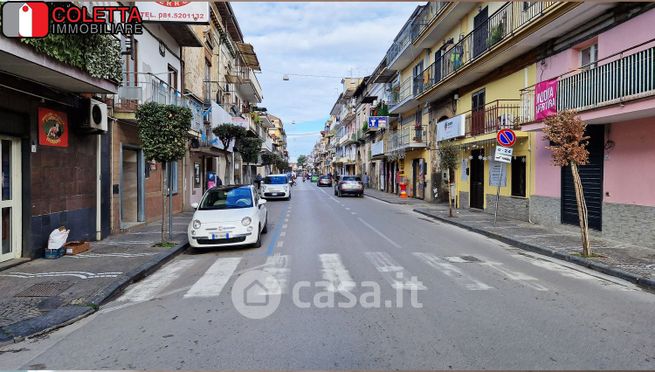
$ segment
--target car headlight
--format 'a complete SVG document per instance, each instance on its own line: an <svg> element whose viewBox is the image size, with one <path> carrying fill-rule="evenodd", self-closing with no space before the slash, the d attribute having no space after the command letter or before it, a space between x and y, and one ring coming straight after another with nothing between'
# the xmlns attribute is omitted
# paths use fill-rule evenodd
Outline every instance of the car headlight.
<svg viewBox="0 0 655 372"><path fill-rule="evenodd" d="M192 227L195 229L199 229L201 226L201 222L198 220L194 220L192 223Z"/></svg>
<svg viewBox="0 0 655 372"><path fill-rule="evenodd" d="M241 221L241 222L243 226L247 226L251 224L252 220L250 217L244 217Z"/></svg>

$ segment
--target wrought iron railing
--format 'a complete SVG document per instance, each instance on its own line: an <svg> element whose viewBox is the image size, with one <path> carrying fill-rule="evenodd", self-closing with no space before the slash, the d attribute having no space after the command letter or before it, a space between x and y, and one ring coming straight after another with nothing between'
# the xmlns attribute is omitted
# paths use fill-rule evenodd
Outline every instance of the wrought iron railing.
<svg viewBox="0 0 655 372"><path fill-rule="evenodd" d="M465 127L466 136L476 136L490 133L494 133L501 129L518 129L519 124L522 120L522 111L521 100L498 100L491 102L486 105L482 109L472 110L465 114Z"/></svg>
<svg viewBox="0 0 655 372"><path fill-rule="evenodd" d="M412 26L412 42L415 42L422 34L432 22L451 2L445 1L431 1L423 7L415 19Z"/></svg>
<svg viewBox="0 0 655 372"><path fill-rule="evenodd" d="M398 105L413 97L415 93L414 90L414 77L406 77L402 82L398 84L392 85L391 92L391 99L389 103L390 110L392 110Z"/></svg>

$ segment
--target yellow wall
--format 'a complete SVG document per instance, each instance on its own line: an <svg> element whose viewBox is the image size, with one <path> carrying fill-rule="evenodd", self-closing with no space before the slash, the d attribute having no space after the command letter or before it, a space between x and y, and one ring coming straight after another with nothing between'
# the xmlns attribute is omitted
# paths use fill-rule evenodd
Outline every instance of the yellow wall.
<svg viewBox="0 0 655 372"><path fill-rule="evenodd" d="M457 114L465 113L472 109L472 102L471 98L473 94L481 89L485 88L485 102L488 103L496 100L511 99L520 99L520 89L536 84L536 65L532 64L527 67L511 74L505 77L478 87L464 94L460 95L460 99L457 103Z"/></svg>

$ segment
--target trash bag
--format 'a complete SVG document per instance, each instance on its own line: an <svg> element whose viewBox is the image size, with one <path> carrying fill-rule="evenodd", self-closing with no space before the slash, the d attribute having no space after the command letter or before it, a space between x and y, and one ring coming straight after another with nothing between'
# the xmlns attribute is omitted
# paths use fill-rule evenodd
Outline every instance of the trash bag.
<svg viewBox="0 0 655 372"><path fill-rule="evenodd" d="M61 248L65 244L70 231L63 226L59 228L52 231L49 237L48 244L48 249L53 249L55 250Z"/></svg>

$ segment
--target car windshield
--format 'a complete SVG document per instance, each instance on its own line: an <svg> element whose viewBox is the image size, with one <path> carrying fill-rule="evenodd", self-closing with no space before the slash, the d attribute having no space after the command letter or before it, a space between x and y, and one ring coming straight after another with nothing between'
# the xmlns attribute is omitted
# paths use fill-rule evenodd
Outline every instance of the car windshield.
<svg viewBox="0 0 655 372"><path fill-rule="evenodd" d="M267 184L284 184L288 183L288 178L285 176L268 176L264 178L264 183Z"/></svg>
<svg viewBox="0 0 655 372"><path fill-rule="evenodd" d="M214 189L209 190L203 199L199 207L200 210L234 209L253 207L252 193L249 187L241 186L243 187L238 187Z"/></svg>
<svg viewBox="0 0 655 372"><path fill-rule="evenodd" d="M344 176L340 179L343 181L349 181L354 182L361 181L361 178L358 176Z"/></svg>

